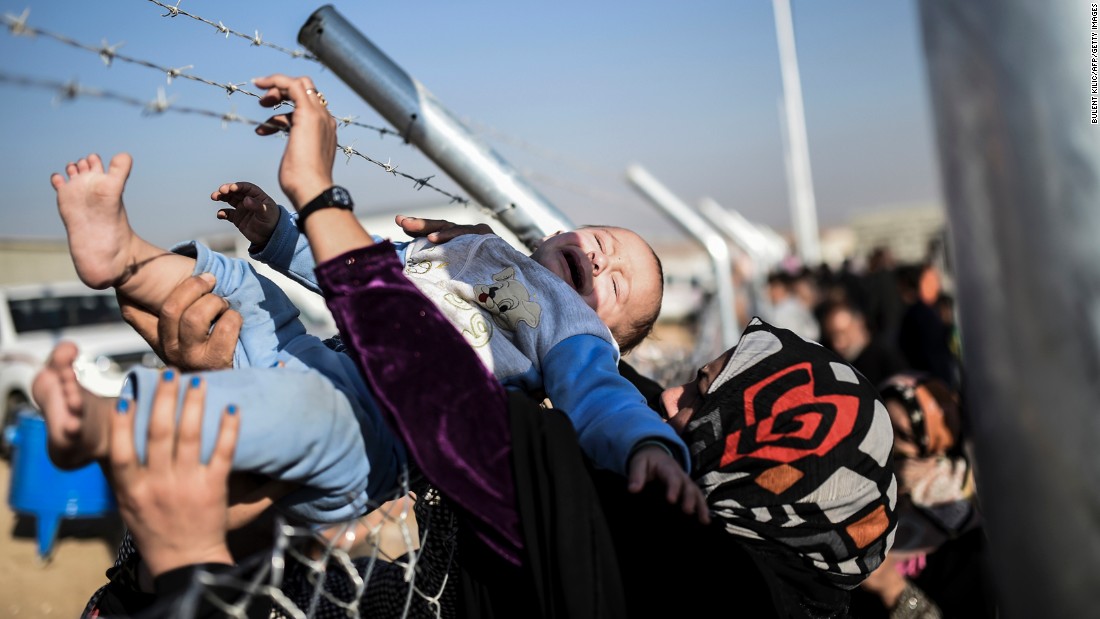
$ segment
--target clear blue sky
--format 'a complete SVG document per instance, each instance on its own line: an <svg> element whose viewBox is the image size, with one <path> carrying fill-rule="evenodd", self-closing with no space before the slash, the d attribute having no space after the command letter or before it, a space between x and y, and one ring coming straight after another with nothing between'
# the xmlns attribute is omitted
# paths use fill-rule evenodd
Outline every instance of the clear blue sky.
<svg viewBox="0 0 1100 619"><path fill-rule="evenodd" d="M621 181L626 164L638 161L692 205L706 195L756 221L786 229L789 220L779 117L780 79L771 2L763 0L587 2L439 1L415 2L336 1L334 6L455 113L572 160L568 165L490 137L488 142L517 167L538 173L536 187L577 222L628 225L653 238L677 233ZM850 215L893 205L940 201L919 26L912 2L794 0L793 7L819 216L822 225L845 223ZM93 151L107 156L126 149L137 161L126 198L134 227L160 245L224 229L206 195L223 181L252 180L280 197L275 174L283 140L256 138L247 127L179 113L144 117L136 107L86 98L55 105L53 92L1 83L6 111L0 118L3 152L0 237L62 237L48 176L68 162ZM188 72L216 82L240 82L272 72L313 75L337 115L358 115L361 122L386 125L367 105L318 65L215 33L214 29L186 17L162 18L164 10L144 0L76 1L0 0L0 12L17 15L30 8L29 25L92 44L125 42L119 52L163 66L195 65ZM149 100L162 85L177 104L260 119L267 117L252 98L177 78L171 85L155 70L118 62L108 69L95 54L42 38L15 37L0 32L0 72L82 84ZM297 49L296 32L317 5L303 2L183 0L180 8L243 32L261 31L264 40ZM341 155L336 164L337 181L351 189L364 212L439 204L435 196L357 159L346 165ZM340 141L416 176L438 173L433 164L399 141L349 126L341 130ZM464 193L441 174L434 179L444 189ZM601 204L593 192L618 196Z"/></svg>

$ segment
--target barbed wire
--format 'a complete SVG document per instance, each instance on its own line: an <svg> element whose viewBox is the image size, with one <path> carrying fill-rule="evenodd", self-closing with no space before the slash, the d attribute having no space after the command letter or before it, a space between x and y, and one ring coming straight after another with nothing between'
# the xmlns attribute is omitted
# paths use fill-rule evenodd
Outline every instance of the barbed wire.
<svg viewBox="0 0 1100 619"><path fill-rule="evenodd" d="M356 150L350 146L342 146L338 144L337 148L347 157L349 162L352 156L357 156L379 167L394 176L399 176L407 179L413 181L414 185L417 190L426 187L449 198L450 203L457 203L465 205L470 205L470 200L466 198L450 193L431 184L428 182L436 175L431 175L424 177L416 177L398 170L398 166L388 160L384 163L372 158L364 153Z"/></svg>
<svg viewBox="0 0 1100 619"><path fill-rule="evenodd" d="M175 78L184 79L204 84L225 90L228 96L239 93L259 99L262 95L241 87L249 82L218 82L186 72L192 65L177 67L163 66L150 61L122 54L117 51L124 43L109 44L106 40L99 46L86 44L66 36L28 25L29 9L18 17L7 14L0 17L13 36L41 36L75 48L97 54L108 68L115 60L155 70L166 75L168 84ZM356 121L356 116L347 115L339 116L331 114L342 126L355 126L377 132L381 138L390 135L403 139L399 132L388 128L372 125Z"/></svg>
<svg viewBox="0 0 1100 619"><path fill-rule="evenodd" d="M108 68L116 60L151 69L166 75L168 85L176 78L189 80L225 90L228 96L239 93L258 99L263 96L242 87L246 83L220 82L186 72L194 66L171 67L120 53L119 49L124 43L109 44L105 39L99 46L89 44L28 24L29 8L17 17L7 14L0 17L13 36L41 36L81 50L97 54ZM604 179L619 180L615 174L594 164L579 161L570 156L537 146L467 116L462 121L474 131L509 144L591 176ZM133 105L142 104L151 114L167 110L172 102L160 94L153 102L140 102L135 98L93 89L73 89L75 82L63 85L39 81L36 85L57 88L65 101L81 94L116 100ZM602 203L634 206L622 196L600 191L587 186L530 170L523 170L523 174L534 180L563 188L582 196L594 198ZM452 203L470 204L468 200L437 188L428 182L433 176L417 177L401 172L390 160L384 163L348 146L340 146L340 151L348 157L357 156L396 176L400 176L412 181L417 189L427 186L448 197ZM400 132L388 128L357 122L355 116L339 116L329 113L342 127L354 126L377 132L381 138L390 135L404 140ZM223 123L233 121L254 122L241 119L233 113L221 114L205 110L176 106L173 110L222 119ZM211 21L188 13L179 9L153 0L148 0L176 13L219 27ZM28 78L22 78L24 85L31 85ZM293 107L290 102L279 104Z"/></svg>
<svg viewBox="0 0 1100 619"><path fill-rule="evenodd" d="M47 90L53 90L57 92L55 103L74 100L80 97L90 97L114 101L142 108L145 114L158 114L170 110L177 113L192 114L216 118L227 124L231 122L260 125L267 122L257 122L239 116L232 112L224 113L172 104L175 97L168 98L162 86L158 90L156 99L147 101L131 96L97 88L84 86L73 80L65 82L9 74L0 72L0 82Z"/></svg>
<svg viewBox="0 0 1100 619"><path fill-rule="evenodd" d="M257 121L243 117L232 111L223 113L197 108L177 105L173 103L174 98L167 97L163 88L158 88L157 98L147 101L134 97L101 89L83 86L75 81L63 82L9 74L0 72L0 82L55 91L57 95L55 102L71 101L83 96L114 101L142 108L145 114L159 114L169 111L219 119L225 128L229 123L239 123L257 126L273 127L285 133L285 128L270 124L266 121ZM470 204L470 200L442 189L428 182L436 175L418 177L398 170L398 165L389 160L384 163L350 146L337 144L337 148L350 160L356 156L379 167L385 172L412 181L416 190L426 187L448 198L451 203Z"/></svg>
<svg viewBox="0 0 1100 619"><path fill-rule="evenodd" d="M98 46L82 43L69 37L31 26L27 23L29 9L17 18L9 14L0 16L13 36L42 36L82 50L97 54L109 68L114 59L152 69L166 75L168 84L175 78L189 80L225 90L228 96L238 92L258 99L263 96L241 87L246 83L219 82L186 72L193 65L170 67L119 53L122 43L111 45L105 40ZM475 132L593 177L618 181L618 175L601 166L578 160L572 156L538 146L472 118L466 117L461 120ZM564 180L528 169L521 172L531 179L562 188L581 196L593 198L603 203L634 207L624 196L599 190L583 184ZM417 189L427 186L446 196L454 203L470 204L468 200L441 190L427 182L434 176L417 177L401 172L390 160L384 163L348 146L339 146L346 157L358 156L392 174L412 181ZM230 30L222 24L187 12L179 8L180 0L173 6L154 0L147 0L169 11L163 16L170 17L183 15L210 25L225 33L252 40L252 37ZM330 114L342 127L354 126L377 132L381 138L389 135L405 139L399 131L356 121L356 116ZM93 90L74 94L63 88L59 88L66 100L80 94L110 98L134 104L136 99ZM220 118L224 121L237 120L232 113L222 114L191 108L176 108L181 111ZM171 102L159 95L157 100L143 104L152 112L160 112ZM282 51L291 53L281 46L267 45Z"/></svg>
<svg viewBox="0 0 1100 619"><path fill-rule="evenodd" d="M577 160L574 156L564 154L536 145L497 129L485 123L467 117L462 121L477 132L514 146L543 158L565 165L577 171L607 180L619 180L618 174L594 164ZM162 16L172 18L182 15L203 23L216 29L218 33L225 34L227 39L230 35L249 41L254 46L265 46L282 52L296 58L302 58L320 63L318 58L301 50L291 50L262 40L261 34L256 29L254 35L250 35L230 29L221 21L215 21L188 12L178 7L183 0L177 0L175 5L166 4L158 0L147 0L168 11ZM356 122L351 116L340 117L333 115L344 126L355 125L379 132L380 136L391 135L407 140L400 132ZM367 158L371 162L382 167L388 172L405 176L418 183L419 189L419 179L395 172L396 167ZM231 85L212 84L229 89ZM466 203L465 199L456 201ZM345 148L345 154L349 154Z"/></svg>
<svg viewBox="0 0 1100 619"><path fill-rule="evenodd" d="M306 51L299 49L292 50L264 40L259 30L254 30L254 34L250 35L229 28L220 20L216 22L188 12L179 8L180 0L174 5L165 4L157 0L147 0L153 4L167 10L161 17L174 18L181 15L211 26L220 34L225 34L227 40L230 35L249 41L252 46L265 47L277 50L294 58L300 58L320 63L316 57Z"/></svg>

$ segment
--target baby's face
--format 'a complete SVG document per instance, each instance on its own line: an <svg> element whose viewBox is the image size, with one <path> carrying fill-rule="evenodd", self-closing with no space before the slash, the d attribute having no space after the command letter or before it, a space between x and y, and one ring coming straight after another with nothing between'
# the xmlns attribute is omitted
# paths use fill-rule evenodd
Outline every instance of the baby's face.
<svg viewBox="0 0 1100 619"><path fill-rule="evenodd" d="M660 269L652 249L639 235L626 229L609 227L587 227L567 232L560 232L546 238L531 257L572 286L616 336L652 313L660 305L662 285Z"/></svg>

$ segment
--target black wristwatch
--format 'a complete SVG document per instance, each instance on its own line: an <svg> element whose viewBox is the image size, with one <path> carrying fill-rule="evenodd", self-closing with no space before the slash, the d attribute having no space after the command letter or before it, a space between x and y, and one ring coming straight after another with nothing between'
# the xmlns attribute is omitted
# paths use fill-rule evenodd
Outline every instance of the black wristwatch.
<svg viewBox="0 0 1100 619"><path fill-rule="evenodd" d="M338 186L333 186L323 192L307 204L298 212L297 227L303 235L305 231L304 225L307 217L315 211L326 208L340 208L348 211L352 211L354 206L348 191L342 187Z"/></svg>

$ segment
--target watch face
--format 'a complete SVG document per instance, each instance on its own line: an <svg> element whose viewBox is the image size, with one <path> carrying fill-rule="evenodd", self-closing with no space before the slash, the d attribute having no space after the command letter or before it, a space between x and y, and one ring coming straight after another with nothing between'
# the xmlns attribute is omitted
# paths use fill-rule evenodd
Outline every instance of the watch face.
<svg viewBox="0 0 1100 619"><path fill-rule="evenodd" d="M336 186L331 189L331 203L346 207L351 206L351 199L349 193L344 188Z"/></svg>

